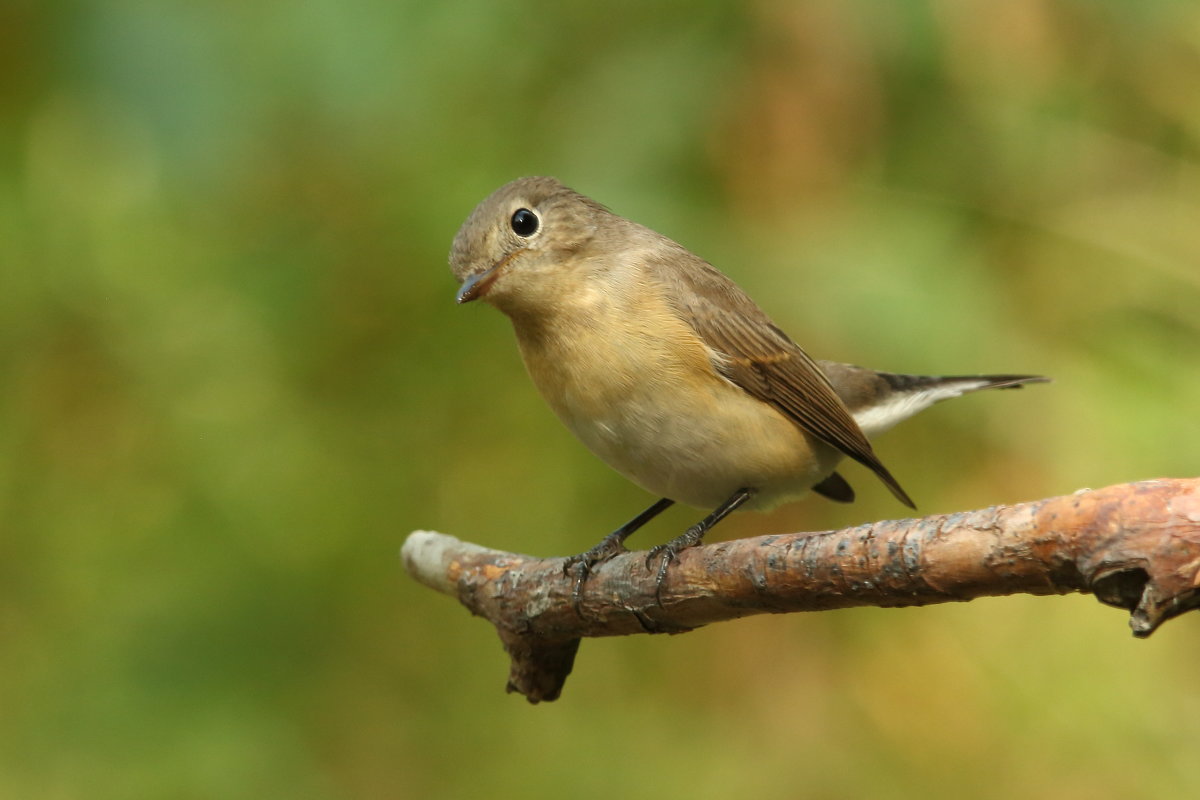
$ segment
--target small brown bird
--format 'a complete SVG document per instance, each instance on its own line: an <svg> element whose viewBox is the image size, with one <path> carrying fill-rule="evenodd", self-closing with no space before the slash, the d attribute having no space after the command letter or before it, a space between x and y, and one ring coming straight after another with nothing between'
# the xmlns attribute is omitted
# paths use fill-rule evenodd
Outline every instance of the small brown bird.
<svg viewBox="0 0 1200 800"><path fill-rule="evenodd" d="M708 529L737 508L767 509L811 490L835 501L850 502L855 493L834 468L844 455L870 468L904 505L916 506L873 451L868 439L941 400L981 389L1014 387L1047 379L1029 375L929 377L891 374L808 357L733 281L674 241L622 217L548 176L515 180L492 193L469 216L454 239L449 266L460 282L459 304L482 298L511 318L523 359L534 383L559 418L592 451L624 476L662 499L585 552L566 560L564 571L577 564L576 593L595 564L623 551L625 538L676 501L714 511L683 534L650 551L647 566L657 557L659 583L679 550L698 544Z"/></svg>

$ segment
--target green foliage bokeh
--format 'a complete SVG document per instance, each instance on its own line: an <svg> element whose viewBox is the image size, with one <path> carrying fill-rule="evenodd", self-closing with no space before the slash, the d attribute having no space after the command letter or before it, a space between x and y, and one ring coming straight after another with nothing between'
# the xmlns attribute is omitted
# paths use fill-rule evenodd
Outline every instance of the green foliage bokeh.
<svg viewBox="0 0 1200 800"><path fill-rule="evenodd" d="M135 2L13 0L0 11L0 797L58 798L661 797L1165 797L1200 793L1196 619L1180 618L1146 643L1129 639L1121 615L1086 598L1013 598L918 610L870 610L746 620L687 635L586 642L563 700L534 708L502 692L507 662L489 626L403 576L396 553L409 530L428 527L503 549L549 555L580 551L651 500L585 452L557 423L526 380L506 320L485 306L456 308L445 253L461 220L491 189L519 175L548 174L677 239L731 274L813 355L906 372L1041 372L1057 383L947 403L885 437L878 451L926 513L1012 502L1145 477L1196 475L1200 442L1200 9L1186 2L663 2ZM844 526L904 512L868 473L847 467L861 500L848 508L814 499L723 523L722 536ZM676 508L637 536L642 547L669 538L701 512Z"/></svg>

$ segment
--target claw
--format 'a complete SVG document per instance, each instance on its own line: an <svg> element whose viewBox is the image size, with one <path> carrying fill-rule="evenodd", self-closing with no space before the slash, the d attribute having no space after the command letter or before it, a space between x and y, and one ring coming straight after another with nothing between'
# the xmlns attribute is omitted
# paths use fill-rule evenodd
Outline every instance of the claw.
<svg viewBox="0 0 1200 800"><path fill-rule="evenodd" d="M660 563L656 577L656 595L661 591L661 587L665 579L669 567L671 563L675 558L677 554L673 549L668 548L664 548Z"/></svg>
<svg viewBox="0 0 1200 800"><path fill-rule="evenodd" d="M658 566L655 581L655 593L656 601L661 607L661 590L671 563L675 560L679 552L700 543L706 531L705 527L698 524L690 528L683 534L663 544L655 546L649 551L645 563L648 570L654 569L653 563L657 558Z"/></svg>
<svg viewBox="0 0 1200 800"><path fill-rule="evenodd" d="M651 519L673 504L673 500L663 497L636 517L604 538L594 547L584 553L566 558L563 565L563 576L569 576L572 566L576 566L576 581L572 591L573 603L578 614L583 585L592 573L595 565L627 551L623 544L624 540Z"/></svg>
<svg viewBox="0 0 1200 800"><path fill-rule="evenodd" d="M661 589L670 564L682 550L698 545L710 528L753 496L755 490L748 488L738 490L727 500L707 517L691 527L681 535L650 550L646 562L647 569L652 569L652 561L656 558L661 558L656 577L656 599L661 607Z"/></svg>
<svg viewBox="0 0 1200 800"><path fill-rule="evenodd" d="M577 613L579 613L583 587L589 577L593 574L595 566L627 551L623 544L623 538L618 531L608 535L595 546L587 551L564 559L562 573L565 577L574 572L575 582L572 591L572 601Z"/></svg>

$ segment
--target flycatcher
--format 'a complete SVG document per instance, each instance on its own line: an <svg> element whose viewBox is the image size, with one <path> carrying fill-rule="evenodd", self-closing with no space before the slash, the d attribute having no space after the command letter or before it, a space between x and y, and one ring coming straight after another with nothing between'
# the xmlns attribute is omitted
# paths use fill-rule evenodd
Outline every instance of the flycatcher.
<svg viewBox="0 0 1200 800"><path fill-rule="evenodd" d="M1028 375L928 377L892 374L810 358L726 275L672 240L613 212L547 176L518 179L496 190L471 213L454 239L449 261L460 286L458 303L483 299L511 318L523 360L536 387L563 423L594 453L631 481L662 498L589 550L566 560L564 572L577 565L576 593L595 564L623 551L625 538L676 501L713 511L683 534L650 550L647 567L657 558L660 584L677 552L700 542L707 530L737 508L767 509L811 490L835 501L850 502L855 493L834 468L846 456L870 468L902 504L916 506L875 454L868 439L941 400L980 389L1014 387L1047 379Z"/></svg>

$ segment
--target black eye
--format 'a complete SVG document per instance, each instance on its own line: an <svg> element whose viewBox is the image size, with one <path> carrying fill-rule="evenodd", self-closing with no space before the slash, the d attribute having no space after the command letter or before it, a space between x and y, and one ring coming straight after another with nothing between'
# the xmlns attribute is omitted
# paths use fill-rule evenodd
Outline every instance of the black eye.
<svg viewBox="0 0 1200 800"><path fill-rule="evenodd" d="M510 223L513 231L518 235L522 237L527 237L532 235L538 230L539 222L537 215L529 209L523 208L519 208L512 216Z"/></svg>

